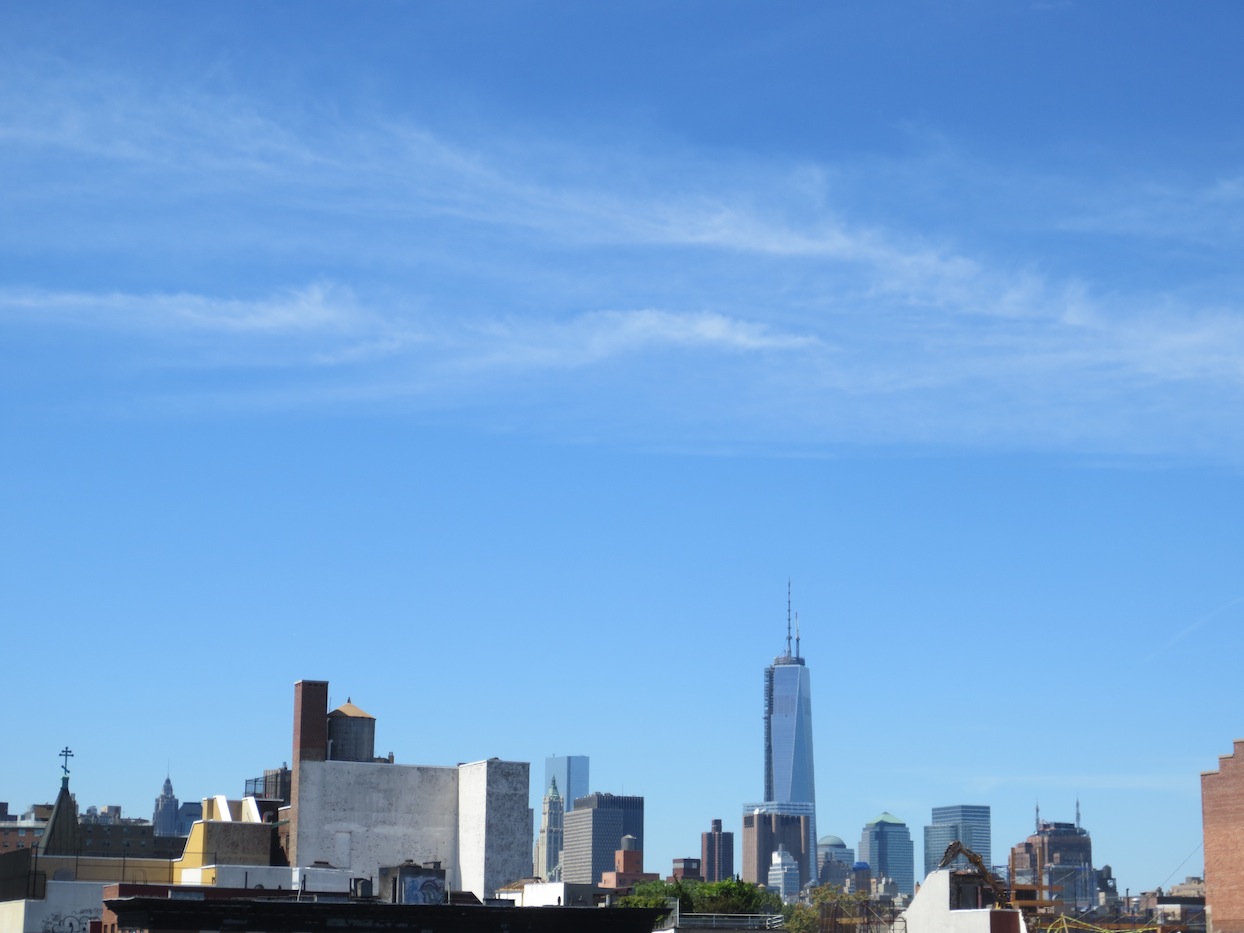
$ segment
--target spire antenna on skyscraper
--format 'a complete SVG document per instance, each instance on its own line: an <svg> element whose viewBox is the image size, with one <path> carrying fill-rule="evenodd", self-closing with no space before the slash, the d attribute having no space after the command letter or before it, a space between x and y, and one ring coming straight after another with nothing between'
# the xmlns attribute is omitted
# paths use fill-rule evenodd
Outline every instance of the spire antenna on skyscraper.
<svg viewBox="0 0 1244 933"><path fill-rule="evenodd" d="M791 654L791 582L788 577L788 613L787 624L786 647L785 656L789 658Z"/></svg>
<svg viewBox="0 0 1244 933"><path fill-rule="evenodd" d="M800 630L799 625L798 614L796 611L795 616L795 656L797 659L800 655Z"/></svg>

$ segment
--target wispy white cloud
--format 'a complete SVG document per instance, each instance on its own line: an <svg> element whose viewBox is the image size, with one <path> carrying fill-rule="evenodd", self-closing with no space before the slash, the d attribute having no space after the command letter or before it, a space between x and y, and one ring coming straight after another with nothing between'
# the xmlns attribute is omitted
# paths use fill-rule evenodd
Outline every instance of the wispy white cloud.
<svg viewBox="0 0 1244 933"><path fill-rule="evenodd" d="M404 119L275 118L239 94L178 88L154 93L114 77L84 76L62 63L28 60L2 65L15 92L0 99L0 138L33 179L31 197L64 208L67 195L39 188L39 163L49 152L74 161L94 196L124 206L155 177L171 207L156 203L153 224L126 224L127 249L157 269L166 249L199 250L286 270L293 261L332 267L332 275L263 277L240 285L226 275L220 289L11 286L0 290L0 325L101 329L151 340L195 337L194 348L166 348L159 365L174 363L352 369L353 382L329 390L356 397L417 391L424 399L465 384L504 407L511 388L529 375L601 370L617 383L674 353L701 382L718 385L720 410L743 417L742 386L757 410L786 412L790 432L848 438L863 425L891 440L1005 438L1008 443L1095 443L1175 450L1194 443L1244 448L1240 430L1221 415L1244 394L1244 324L1230 290L1212 300L1129 289L1120 279L1050 273L1041 256L1016 257L956 238L952 226L932 235L873 217L835 196L843 188L834 166L718 159L698 152L597 152L559 140L456 140ZM1180 200L1175 194L1136 206L1137 216L1106 222L1104 209L1063 223L1140 230ZM184 223L180 211L207 214L228 204L244 221ZM1200 196L1229 202L1239 182L1227 179Z"/></svg>
<svg viewBox="0 0 1244 933"><path fill-rule="evenodd" d="M715 313L675 313L652 309L629 311L604 311L587 313L566 321L535 321L507 318L473 330L479 341L478 349L468 349L467 356L472 367L521 369L585 367L622 355L670 348L714 350L728 353L801 350L817 347L821 342L814 336L779 333L761 323L734 319Z"/></svg>
<svg viewBox="0 0 1244 933"><path fill-rule="evenodd" d="M59 292L26 288L0 289L0 320L19 320L51 326L71 326L92 329L201 332L234 335L302 334L332 332L346 334L367 329L376 322L358 308L349 289L324 283L315 283L254 301L187 293L159 294Z"/></svg>

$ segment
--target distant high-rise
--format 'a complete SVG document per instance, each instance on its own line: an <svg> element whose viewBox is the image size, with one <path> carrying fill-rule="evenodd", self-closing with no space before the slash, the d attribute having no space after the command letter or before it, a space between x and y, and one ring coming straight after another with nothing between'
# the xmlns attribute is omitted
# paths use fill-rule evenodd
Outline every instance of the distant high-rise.
<svg viewBox="0 0 1244 933"><path fill-rule="evenodd" d="M933 808L931 824L924 827L924 875L936 870L950 843L958 841L979 855L986 866L992 866L991 855L991 807L984 805L956 805ZM953 863L954 867L968 867L967 859L960 854Z"/></svg>
<svg viewBox="0 0 1244 933"><path fill-rule="evenodd" d="M179 802L174 794L170 776L165 778L161 795L156 799L152 819L152 823L155 835L168 836L178 835L178 820Z"/></svg>
<svg viewBox="0 0 1244 933"><path fill-rule="evenodd" d="M855 860L855 854L839 836L827 835L818 839L816 853L817 876L820 884L829 884L845 887Z"/></svg>
<svg viewBox="0 0 1244 933"><path fill-rule="evenodd" d="M807 869L815 870L816 821L810 673L799 651L799 633L796 627L792 654L792 621L788 586L786 651L764 669L764 804L800 804L809 807L808 838L799 850L808 853L812 863L804 866L804 884L808 880ZM771 853L763 853L767 864ZM788 845L793 855L797 849Z"/></svg>
<svg viewBox="0 0 1244 933"><path fill-rule="evenodd" d="M722 831L722 821L714 818L711 822L711 830L701 834L701 868L704 880L708 882L715 882L732 878L734 873L734 833Z"/></svg>
<svg viewBox="0 0 1244 933"><path fill-rule="evenodd" d="M534 875L548 882L556 882L561 880L561 861L563 849L564 815L563 802L554 777L543 799L541 823L533 867Z"/></svg>
<svg viewBox="0 0 1244 933"><path fill-rule="evenodd" d="M743 882L766 885L773 855L782 845L799 866L801 888L812 880L815 867L815 848L808 843L811 837L812 804L795 804L760 803L745 806L742 824L743 861L741 874Z"/></svg>
<svg viewBox="0 0 1244 933"><path fill-rule="evenodd" d="M1033 884L1041 886L1037 896L1081 909L1092 907L1097 898L1097 876L1092 864L1092 847L1090 835L1079 823L1079 805L1077 801L1075 823L1053 822L1040 819L1039 810L1036 817L1036 832L1011 850L1012 882L1018 884Z"/></svg>
<svg viewBox="0 0 1244 933"><path fill-rule="evenodd" d="M633 849L643 852L644 797L640 796L626 796L607 793L593 793L576 799L574 809L566 812L563 820L562 881L568 883L599 884L605 872L614 870L615 854L622 846L622 837L634 836Z"/></svg>
<svg viewBox="0 0 1244 933"><path fill-rule="evenodd" d="M555 779L562 798L564 811L568 812L574 809L576 799L589 795L589 757L581 755L546 757L545 772L543 788L547 790Z"/></svg>
<svg viewBox="0 0 1244 933"><path fill-rule="evenodd" d="M786 849L784 845L779 845L778 850L771 855L771 864L767 877L767 888L780 896L784 903L792 903L799 893L801 880L799 867L796 861Z"/></svg>
<svg viewBox="0 0 1244 933"><path fill-rule="evenodd" d="M914 894L914 846L907 825L886 811L873 821L864 826L856 858L869 864L873 879L889 878L897 884L899 892L908 895Z"/></svg>

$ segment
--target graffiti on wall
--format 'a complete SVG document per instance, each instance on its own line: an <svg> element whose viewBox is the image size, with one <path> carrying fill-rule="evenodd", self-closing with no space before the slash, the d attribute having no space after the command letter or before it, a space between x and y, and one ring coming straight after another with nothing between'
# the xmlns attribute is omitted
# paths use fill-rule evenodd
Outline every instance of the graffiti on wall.
<svg viewBox="0 0 1244 933"><path fill-rule="evenodd" d="M42 919L41 933L88 933L90 921L99 919L101 911L97 908L93 909L86 908L70 913L53 912Z"/></svg>
<svg viewBox="0 0 1244 933"><path fill-rule="evenodd" d="M408 874L403 877L403 904L439 904L445 902L445 881L443 873L430 873L428 874Z"/></svg>

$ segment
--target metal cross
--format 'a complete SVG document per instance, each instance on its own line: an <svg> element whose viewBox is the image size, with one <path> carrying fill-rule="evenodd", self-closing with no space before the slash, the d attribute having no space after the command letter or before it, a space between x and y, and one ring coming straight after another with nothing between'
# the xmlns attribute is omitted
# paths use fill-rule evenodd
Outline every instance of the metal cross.
<svg viewBox="0 0 1244 933"><path fill-rule="evenodd" d="M58 755L64 759L62 766L62 770L66 776L70 773L67 764L69 758L74 756L74 754L67 745Z"/></svg>

